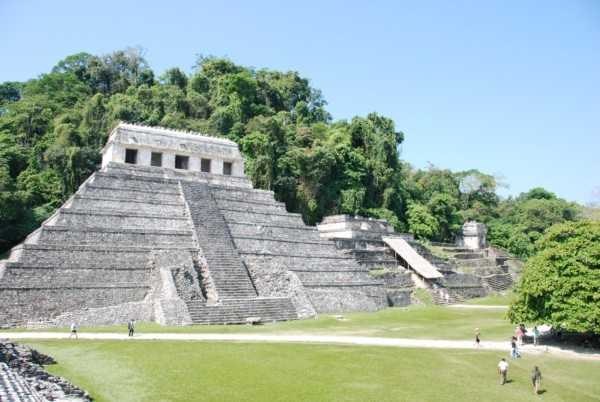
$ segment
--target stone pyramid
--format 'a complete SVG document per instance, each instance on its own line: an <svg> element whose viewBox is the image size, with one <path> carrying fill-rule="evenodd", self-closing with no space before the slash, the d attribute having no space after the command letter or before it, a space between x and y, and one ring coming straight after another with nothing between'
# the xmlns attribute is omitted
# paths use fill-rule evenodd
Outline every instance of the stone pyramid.
<svg viewBox="0 0 600 402"><path fill-rule="evenodd" d="M226 140L173 130L120 123L112 132L104 149L101 169L88 178L71 198L21 244L12 249L9 259L0 262L0 327L66 325L74 321L83 326L122 323L131 319L152 321L172 325L212 323L241 323L260 318L263 322L311 317L320 312L374 311L387 305L383 283L369 277L367 268L359 266L353 257L336 248L333 242L321 239L316 228L304 225L299 214L289 213L270 191L254 189L244 174L244 162L236 143Z"/></svg>

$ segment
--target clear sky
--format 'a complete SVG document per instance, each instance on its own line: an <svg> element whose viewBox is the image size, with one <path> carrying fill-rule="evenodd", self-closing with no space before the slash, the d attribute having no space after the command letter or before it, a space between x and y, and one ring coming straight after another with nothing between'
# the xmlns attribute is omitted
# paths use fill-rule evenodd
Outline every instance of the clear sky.
<svg viewBox="0 0 600 402"><path fill-rule="evenodd" d="M435 166L457 170L477 168L487 173L502 175L509 186L502 194L515 194L540 185L565 198L581 202L600 201L600 0L490 1L280 1L125 1L68 1L0 0L0 80L25 80L50 70L57 61L80 50L98 55L130 46L142 46L153 69L159 73L175 65L189 72L197 54L225 56L242 65L298 71L322 91L336 120L376 111L394 119L397 128L406 134L401 157L417 167Z"/></svg>

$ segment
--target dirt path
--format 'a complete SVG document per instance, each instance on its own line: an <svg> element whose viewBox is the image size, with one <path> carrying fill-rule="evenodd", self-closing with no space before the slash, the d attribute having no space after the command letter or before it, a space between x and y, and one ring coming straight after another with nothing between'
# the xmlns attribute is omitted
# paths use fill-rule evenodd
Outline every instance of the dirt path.
<svg viewBox="0 0 600 402"><path fill-rule="evenodd" d="M148 333L138 334L131 338L123 333L84 333L79 333L79 339L94 340L117 340L130 341L153 340L186 341L213 341L291 343L338 344L373 346L380 346L408 348L459 349L476 349L474 342L457 340L440 340L372 337L325 335L281 335L259 334L218 334ZM539 346L525 345L519 350L525 354L543 354L547 353L556 356L578 359L588 359L600 361L600 353L587 353L580 351L567 350L552 346ZM0 332L0 338L6 338L14 340L32 340L69 339L69 333L53 332ZM510 350L509 344L505 342L490 341L482 343L479 349L484 350L502 351L508 354Z"/></svg>

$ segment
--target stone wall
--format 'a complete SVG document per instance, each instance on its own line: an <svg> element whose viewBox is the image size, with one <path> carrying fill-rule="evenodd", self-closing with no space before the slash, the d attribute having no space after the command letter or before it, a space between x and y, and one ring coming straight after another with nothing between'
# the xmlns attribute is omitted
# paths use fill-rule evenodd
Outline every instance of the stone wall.
<svg viewBox="0 0 600 402"><path fill-rule="evenodd" d="M253 281L260 296L281 297L288 297L291 299L299 318L307 318L315 316L316 312L310 300L302 283L294 272L289 271L286 266L279 266L270 264L264 259L260 260L256 259L246 259L246 264L252 277Z"/></svg>
<svg viewBox="0 0 600 402"><path fill-rule="evenodd" d="M351 286L330 284L331 285L308 287L306 291L312 304L319 313L334 313L341 312L362 311L367 312L379 310L388 306L387 297L382 286L377 285L373 286L363 285Z"/></svg>
<svg viewBox="0 0 600 402"><path fill-rule="evenodd" d="M0 301L6 322L23 324L28 322L45 321L69 311L79 311L84 306L91 308L114 306L126 302L142 300L148 293L149 289L144 287L120 287L91 288L77 287L67 288L63 287L49 288L26 288L0 289Z"/></svg>
<svg viewBox="0 0 600 402"><path fill-rule="evenodd" d="M398 289L394 288L387 288L386 291L389 305L395 307L404 307L408 306L412 304L412 299L413 289L411 288Z"/></svg>

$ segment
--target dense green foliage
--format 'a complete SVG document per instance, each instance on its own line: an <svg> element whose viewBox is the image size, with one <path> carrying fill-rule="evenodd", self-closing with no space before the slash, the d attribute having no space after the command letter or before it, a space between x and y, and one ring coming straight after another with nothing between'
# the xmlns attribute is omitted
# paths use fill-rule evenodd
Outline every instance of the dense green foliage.
<svg viewBox="0 0 600 402"><path fill-rule="evenodd" d="M398 147L405 138L390 119L374 113L346 121L332 122L322 95L297 73L247 68L221 58L200 58L190 75L174 67L157 78L137 49L129 49L102 56L80 53L64 58L48 73L26 82L7 82L0 84L0 252L20 241L61 205L98 166L101 149L111 128L119 121L190 130L236 140L247 160L246 170L255 187L274 190L277 198L285 202L288 210L301 213L307 224L317 223L326 215L339 213L358 214L387 219L398 231L408 231L423 239L451 241L466 219L476 219L490 224L490 237L492 242L525 257L533 252L533 243L545 229L555 223L576 218L574 206L542 190L536 190L515 199L501 201L497 195L495 178L475 170L457 173L432 167L425 170L415 170L398 158Z"/></svg>
<svg viewBox="0 0 600 402"><path fill-rule="evenodd" d="M509 311L509 316L513 322L548 323L556 327L570 331L600 333L600 222L583 221L555 225L540 238L536 245L540 251L528 260L525 266L521 280L516 289L516 298Z"/></svg>
<svg viewBox="0 0 600 402"><path fill-rule="evenodd" d="M541 188L535 188L515 198L503 201L492 218L486 221L489 227L489 240L494 244L505 248L517 255L524 257L528 257L536 251L535 242L541 237L545 230L555 224L577 220L581 208L573 203L568 202Z"/></svg>

